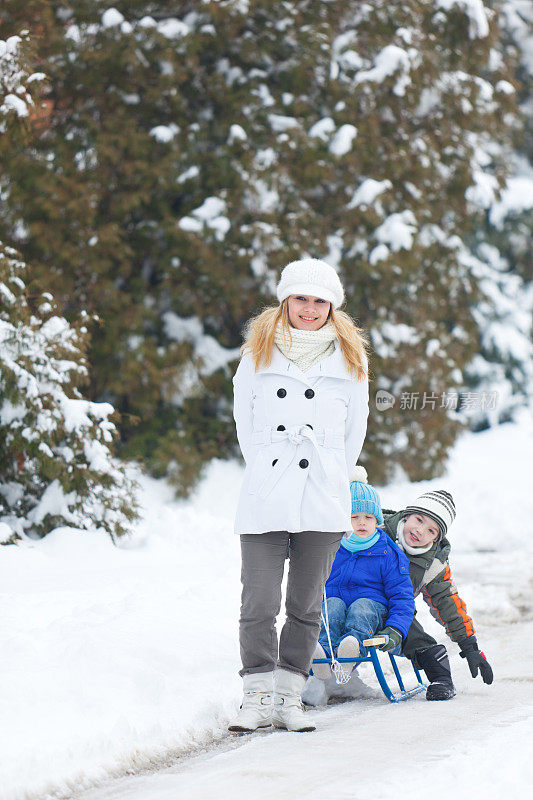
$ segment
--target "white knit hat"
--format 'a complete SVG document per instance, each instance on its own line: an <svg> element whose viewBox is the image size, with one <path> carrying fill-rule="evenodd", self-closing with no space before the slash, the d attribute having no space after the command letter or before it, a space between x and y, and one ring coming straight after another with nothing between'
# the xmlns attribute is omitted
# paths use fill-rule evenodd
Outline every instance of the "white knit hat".
<svg viewBox="0 0 533 800"><path fill-rule="evenodd" d="M414 502L407 506L404 511L404 516L414 513L421 513L428 516L438 524L441 535L446 536L449 528L456 516L456 511L454 501L452 496L449 492L442 490L434 490L425 493L417 498Z"/></svg>
<svg viewBox="0 0 533 800"><path fill-rule="evenodd" d="M344 297L344 291L338 275L334 268L322 260L310 258L305 258L288 264L283 270L277 288L277 297L280 303L290 295L301 294L320 298L332 303L334 310L342 304Z"/></svg>

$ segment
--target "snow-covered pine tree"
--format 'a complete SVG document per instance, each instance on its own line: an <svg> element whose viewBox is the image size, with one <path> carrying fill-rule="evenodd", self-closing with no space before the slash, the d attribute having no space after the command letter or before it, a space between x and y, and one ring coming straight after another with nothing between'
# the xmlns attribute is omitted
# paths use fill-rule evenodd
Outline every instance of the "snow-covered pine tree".
<svg viewBox="0 0 533 800"><path fill-rule="evenodd" d="M25 284L27 269L16 251L0 242L0 543L10 543L25 535L41 537L59 525L104 529L114 538L124 533L137 514L133 482L120 464L113 459L110 448L115 435L115 426L110 418L114 411L111 405L84 400L79 391L88 374L84 352L87 344L87 330L83 325L73 326L59 315L49 292L28 301ZM29 90L43 75L30 72L25 63L24 50L26 37L13 36L5 41L0 40L0 147L5 155L11 144L24 138L27 129L24 124L36 108Z"/></svg>
<svg viewBox="0 0 533 800"><path fill-rule="evenodd" d="M79 387L87 381L86 347L87 329L82 326L76 328L57 314L52 296L48 293L32 300L33 311L26 297L24 280L26 268L16 251L0 242L0 535L3 544L25 536L42 537L55 527L66 525L84 529L104 528L114 539L127 531L130 522L137 517L133 482L124 469L112 456L110 448L117 430L110 418L115 411L110 404L91 402L82 398Z"/></svg>
<svg viewBox="0 0 533 800"><path fill-rule="evenodd" d="M511 67L512 82L505 82L502 88L512 95L516 93L521 115L514 120L513 135L506 144L505 152L510 172L500 196L489 191L484 200L487 211L486 219L469 242L472 252L471 263L485 294L490 299L481 303L475 312L480 334L480 349L466 371L466 383L471 394L495 399L486 406L465 409L464 413L470 426L478 429L512 418L518 408L530 402L533 391L533 108L531 96L533 81L533 5L522 0L500 0L491 4L498 15L501 34L491 50L491 62L500 64L504 61Z"/></svg>
<svg viewBox="0 0 533 800"><path fill-rule="evenodd" d="M230 139L230 123L239 105L213 59L214 36L187 3L119 3L117 8L90 1L52 7L43 0L35 0L30 7L38 34L38 57L46 67L48 119L34 128L31 142L22 148L15 143L3 170L4 198L3 230L5 238L17 241L39 285L52 290L70 320L83 308L102 320L90 343L91 399L111 400L121 414L122 454L142 458L156 475L167 473L181 486L191 486L205 461L232 448L234 436L229 414L231 391L227 362L237 357L238 321L244 313L248 263L237 242L224 241L229 222L224 209L240 206L233 198L242 184L236 164L242 157L238 135ZM17 2L7 2L2 25L17 31L27 12Z"/></svg>
<svg viewBox="0 0 533 800"><path fill-rule="evenodd" d="M507 143L516 123L516 101L509 89L510 71L504 59L496 61L490 55L499 35L495 15L478 0L459 2L452 0L325 4L311 1L273 5L259 1L248 4L217 4L212 21L222 40L226 29L235 34L220 45L225 54L224 71L239 87L248 86L249 99L236 121L243 132L242 148L254 156L245 172L249 218L240 228L254 274L262 274L265 294L273 289L272 270L301 252L322 256L337 264L347 287L347 309L370 331L376 357L373 362L374 388L391 392L396 405L383 414L372 403L371 424L363 456L376 480L385 480L399 463L413 480L437 474L465 416L456 414L457 397L469 388L465 372L482 346L482 310L495 302L470 248L475 233L485 224L487 192L496 195L505 178ZM240 221L231 216L233 231Z"/></svg>
<svg viewBox="0 0 533 800"><path fill-rule="evenodd" d="M497 59L509 61L513 69L514 84L517 90L519 106L522 116L516 125L513 143L514 149L509 179L501 201L491 208L490 219L493 240L512 271L517 273L530 285L533 279L533 5L526 0L498 0L496 7L499 14L501 36L493 55Z"/></svg>
<svg viewBox="0 0 533 800"><path fill-rule="evenodd" d="M372 472L387 463L382 479L391 475L391 466L399 463L413 480L440 473L445 456L458 431L457 398L466 388L465 370L480 349L481 330L477 314L480 303L491 304L493 298L485 293L468 246L476 230L484 225L486 192L498 193L505 176L505 143L510 139L516 117L515 98L507 90L510 74L505 60L493 63L490 52L498 38L497 19L480 1L435 0L431 3L399 2L361 4L354 15L346 15L344 29L334 44L336 85L350 85L353 91L342 99L342 120L330 113L337 131L340 123L351 117L357 129L353 145L340 159L344 176L338 182L338 247L344 271L353 282L354 309L367 307L362 319L369 328L376 353L376 387L392 393L397 405L384 413L372 406L370 429L374 452Z"/></svg>
<svg viewBox="0 0 533 800"><path fill-rule="evenodd" d="M24 219L20 246L75 314L80 307L99 312L104 325L90 352L95 369L92 397L113 400L120 411L140 418L139 426L123 426L126 453L143 456L156 473L173 472L179 485L187 489L208 457L235 452L228 361L235 358L242 325L251 312L272 299L276 271L293 257L309 253L336 262L347 287L348 310L370 331L377 356L373 360L374 387L393 393L397 405L382 414L374 407L364 457L375 481L384 480L397 463L414 479L437 474L460 425L453 407L454 393L465 387L464 371L480 348L480 326L474 314L482 295L469 244L487 211L478 199L503 183L504 165L495 145L507 140L516 112L505 59L496 65L490 55L498 36L496 19L479 0L294 2L126 3L81 2L52 8L42 0L32 0L45 32L39 47L51 85L49 125L13 154L6 172L6 231L12 236L16 220ZM21 15L19 4L8 1L7 25Z"/></svg>

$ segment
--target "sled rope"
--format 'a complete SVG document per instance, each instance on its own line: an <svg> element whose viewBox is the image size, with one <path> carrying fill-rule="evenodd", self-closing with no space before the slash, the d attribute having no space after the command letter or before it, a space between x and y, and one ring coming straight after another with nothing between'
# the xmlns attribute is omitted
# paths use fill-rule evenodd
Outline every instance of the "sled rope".
<svg viewBox="0 0 533 800"><path fill-rule="evenodd" d="M348 674L344 669L340 662L335 658L330 636L329 619L326 594L324 586L323 595L323 606L324 612L321 612L322 621L323 621L327 635L330 653L332 658L331 667L335 680L338 685L345 685L351 680L351 670Z"/></svg>

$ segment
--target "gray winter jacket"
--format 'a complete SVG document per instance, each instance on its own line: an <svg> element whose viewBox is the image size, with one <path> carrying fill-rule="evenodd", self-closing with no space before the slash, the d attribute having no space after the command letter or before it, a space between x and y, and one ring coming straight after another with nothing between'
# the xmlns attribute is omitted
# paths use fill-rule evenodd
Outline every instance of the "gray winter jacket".
<svg viewBox="0 0 533 800"><path fill-rule="evenodd" d="M419 555L405 554L409 560L411 579L415 596L421 593L433 616L445 629L452 641L460 643L475 633L472 619L468 616L465 603L459 596L453 580L448 562L451 547L446 537L439 537L429 550ZM383 528L394 541L398 540L397 531L399 522L406 516L405 511L393 512L383 510L385 522Z"/></svg>

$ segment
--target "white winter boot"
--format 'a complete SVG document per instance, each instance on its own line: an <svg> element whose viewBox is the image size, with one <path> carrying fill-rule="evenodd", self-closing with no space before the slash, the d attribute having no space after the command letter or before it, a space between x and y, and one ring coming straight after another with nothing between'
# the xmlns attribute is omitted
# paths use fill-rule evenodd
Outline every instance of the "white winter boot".
<svg viewBox="0 0 533 800"><path fill-rule="evenodd" d="M317 678L324 681L328 680L331 676L331 665L328 663L321 663L319 664L312 664L313 675ZM321 644L317 642L313 655L313 659L323 659L328 657Z"/></svg>
<svg viewBox="0 0 533 800"><path fill-rule="evenodd" d="M228 730L233 732L248 733L261 728L269 727L272 723L272 712L273 672L247 674L243 675L243 700L237 716L228 724Z"/></svg>
<svg viewBox="0 0 533 800"><path fill-rule="evenodd" d="M272 722L275 727L297 732L306 732L315 730L316 726L306 718L301 699L301 693L305 684L306 680L301 674L282 669L277 669L274 674L274 701L272 717Z"/></svg>
<svg viewBox="0 0 533 800"><path fill-rule="evenodd" d="M337 654L337 658L358 658L360 655L360 650L359 641L353 635L349 635L343 638L339 644ZM355 664L346 662L341 664L342 670L346 675L350 675L355 667Z"/></svg>

